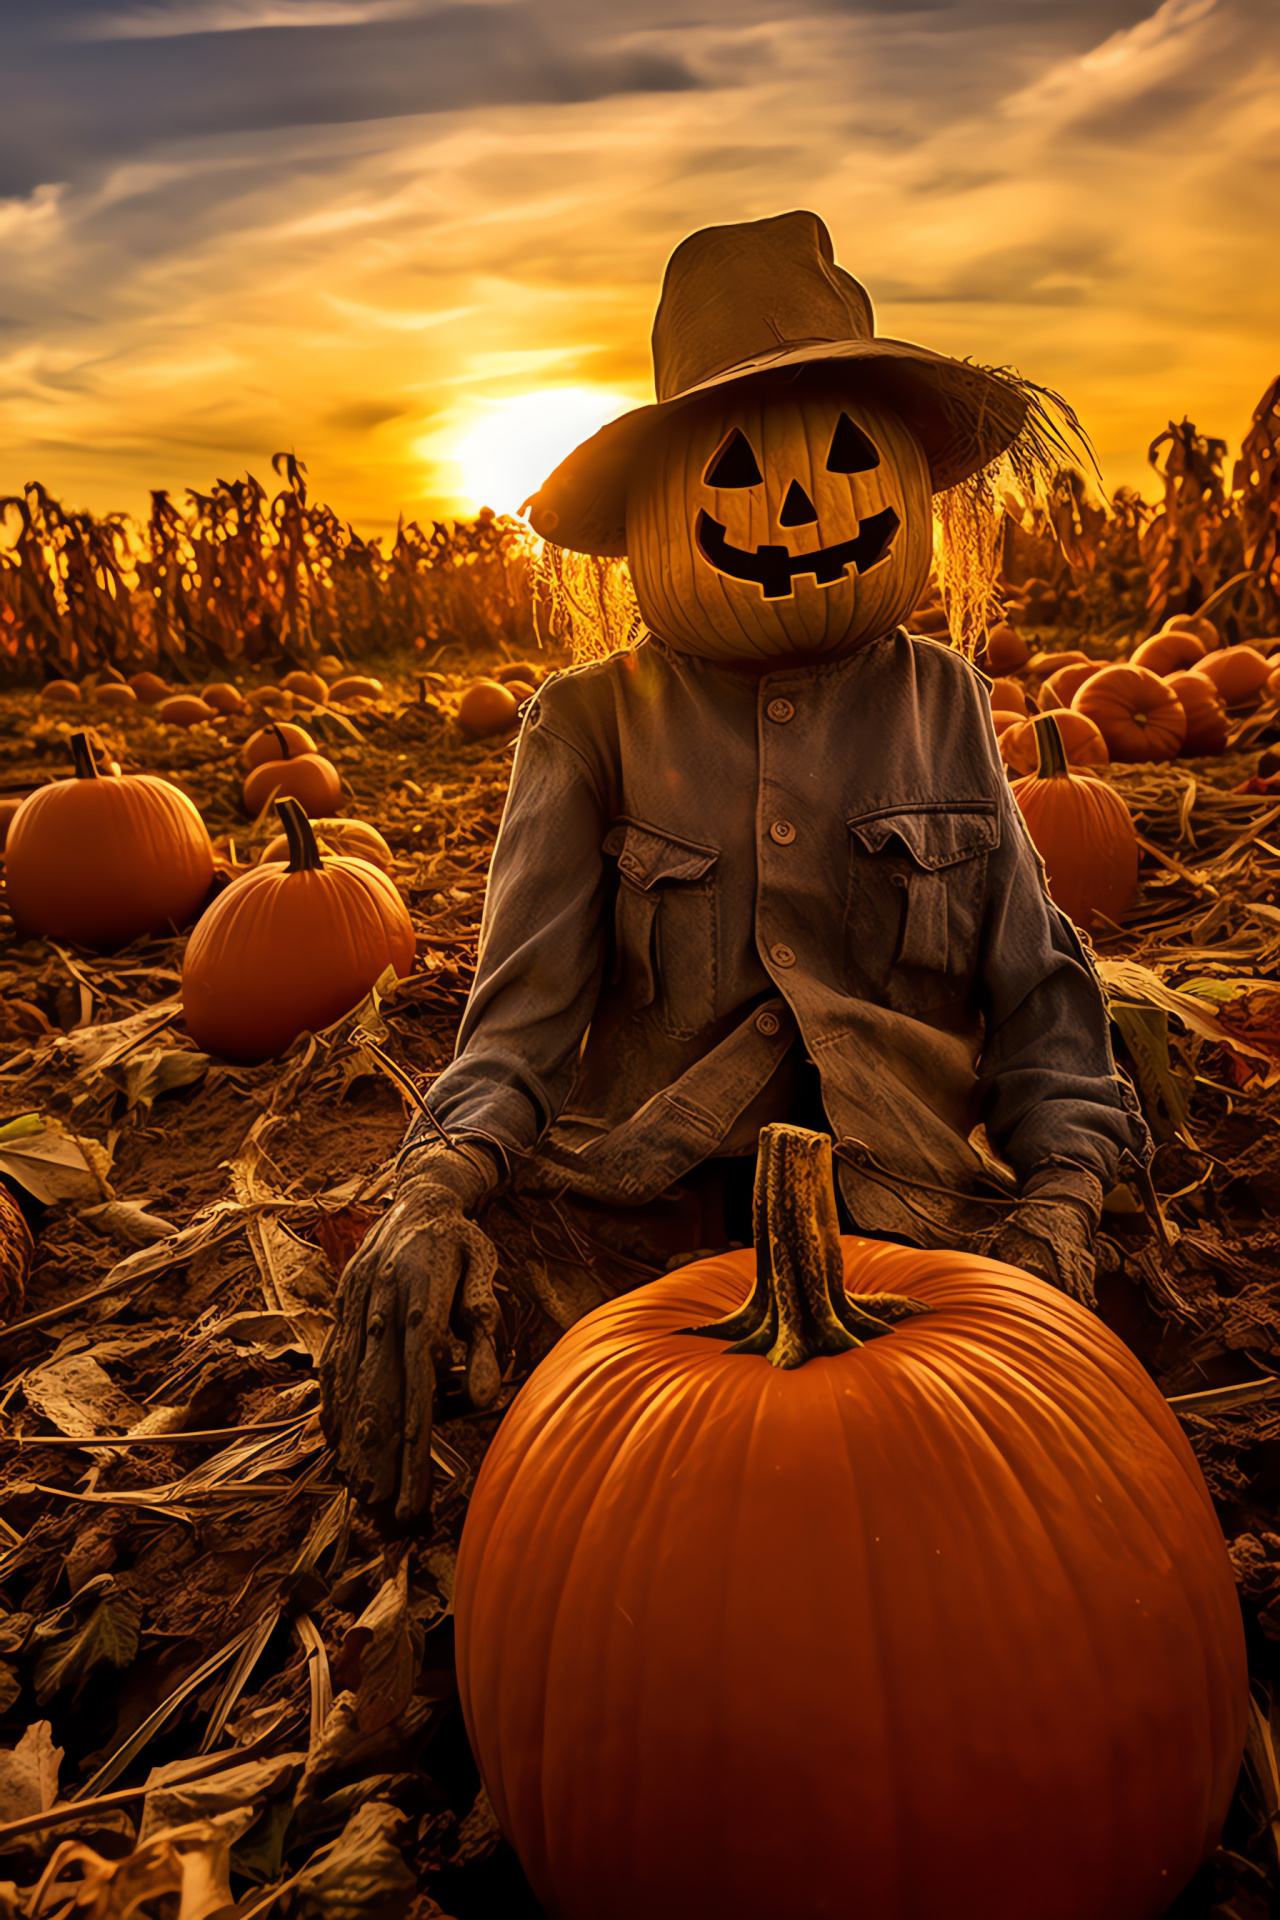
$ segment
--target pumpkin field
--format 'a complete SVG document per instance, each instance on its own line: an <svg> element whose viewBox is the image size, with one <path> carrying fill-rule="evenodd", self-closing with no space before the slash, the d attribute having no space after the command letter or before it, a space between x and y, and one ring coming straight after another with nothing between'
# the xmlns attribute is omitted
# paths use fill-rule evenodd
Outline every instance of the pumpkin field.
<svg viewBox="0 0 1280 1920"><path fill-rule="evenodd" d="M317 1375L341 1270L383 1208L416 1091L448 1062L474 967L487 872L522 711L548 676L637 634L623 563L569 567L519 522L494 516L364 540L310 495L302 464L279 454L275 497L250 477L154 504L147 526L67 510L36 485L0 512L0 1212L0 1916L157 1920L535 1918L541 1911L496 1823L463 1730L454 1660L453 1589L459 1535L478 1466L522 1377L509 1365L496 1408L479 1414L448 1398L433 1436L433 1522L410 1540L385 1540L338 1480L320 1425ZM1152 502L1064 470L1043 506L1007 498L998 613L982 649L999 747L1060 904L1089 932L1117 1048L1156 1141L1153 1209L1124 1184L1108 1193L1099 1245L1098 1310L1168 1399L1200 1463L1227 1541L1245 1620L1251 1679L1249 1742L1222 1844L1168 1911L1182 1920L1268 1920L1280 1901L1280 380L1236 457L1184 421L1152 443ZM918 606L911 630L947 642L945 579ZM125 867L113 850L127 813L152 851Z"/></svg>

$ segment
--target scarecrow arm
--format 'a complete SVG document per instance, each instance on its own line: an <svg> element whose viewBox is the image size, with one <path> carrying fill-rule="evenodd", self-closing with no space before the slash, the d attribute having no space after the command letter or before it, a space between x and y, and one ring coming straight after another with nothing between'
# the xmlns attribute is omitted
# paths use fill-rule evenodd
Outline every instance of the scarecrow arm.
<svg viewBox="0 0 1280 1920"><path fill-rule="evenodd" d="M434 1082L427 1104L449 1136L480 1135L501 1150L526 1151L563 1107L576 1068L580 1044L594 1011L604 969L602 840L608 823L592 774L573 749L542 723L524 726L489 873L475 979L459 1029L454 1061ZM401 1157L440 1134L429 1118L419 1115L408 1129Z"/></svg>

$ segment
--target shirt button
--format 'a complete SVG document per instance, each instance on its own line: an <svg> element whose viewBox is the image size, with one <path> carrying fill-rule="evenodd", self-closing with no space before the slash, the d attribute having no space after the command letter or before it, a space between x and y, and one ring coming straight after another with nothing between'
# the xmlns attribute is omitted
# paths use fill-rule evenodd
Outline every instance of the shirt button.
<svg viewBox="0 0 1280 1920"><path fill-rule="evenodd" d="M783 697L777 697L770 700L766 707L766 715L772 721L779 724L784 724L793 718L795 711L793 703Z"/></svg>
<svg viewBox="0 0 1280 1920"><path fill-rule="evenodd" d="M796 829L793 824L785 820L777 820L771 824L769 830L770 836L777 844L786 845L794 841L796 837Z"/></svg>
<svg viewBox="0 0 1280 1920"><path fill-rule="evenodd" d="M758 1032L766 1036L776 1035L779 1030L780 1024L777 1015L769 1011L763 1011L757 1016L755 1024Z"/></svg>
<svg viewBox="0 0 1280 1920"><path fill-rule="evenodd" d="M775 965L782 968L788 968L794 965L796 961L795 952L788 946L784 944L776 944L769 949L770 957Z"/></svg>

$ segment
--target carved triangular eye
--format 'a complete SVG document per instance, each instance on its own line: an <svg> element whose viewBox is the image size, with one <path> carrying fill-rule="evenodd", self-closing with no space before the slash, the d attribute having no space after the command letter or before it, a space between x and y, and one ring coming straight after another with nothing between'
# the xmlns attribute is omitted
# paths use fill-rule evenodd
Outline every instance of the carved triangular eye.
<svg viewBox="0 0 1280 1920"><path fill-rule="evenodd" d="M743 488L758 485L763 478L749 443L741 430L735 428L721 445L711 460L704 476L704 483L713 488Z"/></svg>
<svg viewBox="0 0 1280 1920"><path fill-rule="evenodd" d="M854 423L846 413L842 412L837 423L826 464L827 470L834 473L850 474L875 469L880 463L880 453L866 433Z"/></svg>

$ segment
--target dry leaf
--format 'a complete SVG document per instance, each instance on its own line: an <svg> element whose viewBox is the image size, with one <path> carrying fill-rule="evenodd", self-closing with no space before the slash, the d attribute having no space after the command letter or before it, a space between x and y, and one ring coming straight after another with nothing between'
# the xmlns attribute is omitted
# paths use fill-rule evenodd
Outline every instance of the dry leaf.
<svg viewBox="0 0 1280 1920"><path fill-rule="evenodd" d="M94 1230L135 1245L149 1245L159 1239L173 1236L179 1231L173 1223L147 1212L133 1201L114 1200L79 1210L78 1217Z"/></svg>
<svg viewBox="0 0 1280 1920"><path fill-rule="evenodd" d="M79 1351L51 1361L25 1375L22 1388L29 1405L46 1417L62 1433L73 1437L113 1429L125 1431L144 1418L144 1409L123 1392L89 1353Z"/></svg>
<svg viewBox="0 0 1280 1920"><path fill-rule="evenodd" d="M107 1860L82 1843L69 1840L58 1847L32 1897L28 1911L32 1920L56 1913L70 1913L72 1907L57 1908L58 1901L70 1900L79 1920L143 1920L143 1909L167 1894L180 1895L175 1920L210 1920L219 1910L233 1905L229 1881L230 1841L220 1820L207 1820L162 1832L121 1860ZM79 1876L67 1871L79 1867Z"/></svg>
<svg viewBox="0 0 1280 1920"><path fill-rule="evenodd" d="M397 1920L406 1913L417 1886L417 1878L408 1867L392 1837L407 1824L403 1813L384 1802L367 1802L353 1813L340 1836L321 1861L310 1864L296 1880L291 1913L295 1920Z"/></svg>
<svg viewBox="0 0 1280 1920"><path fill-rule="evenodd" d="M59 1771L65 1749L53 1746L51 1722L43 1720L30 1724L15 1749L0 1751L0 1824L47 1811L56 1802Z"/></svg>
<svg viewBox="0 0 1280 1920"><path fill-rule="evenodd" d="M8 1176L39 1200L47 1204L68 1200L101 1200L104 1184L80 1146L56 1129L46 1126L38 1133L26 1135L0 1144L0 1173Z"/></svg>
<svg viewBox="0 0 1280 1920"><path fill-rule="evenodd" d="M421 1656L422 1634L410 1616L408 1601L408 1559L406 1555L393 1578L385 1581L343 1640L337 1663L340 1684L354 1685L356 1722L362 1734L371 1734L394 1721L409 1704Z"/></svg>
<svg viewBox="0 0 1280 1920"><path fill-rule="evenodd" d="M218 1815L226 1816L220 1823L232 1844L256 1822L264 1803L291 1788L302 1773L306 1754L290 1752L232 1767L202 1779L184 1780L183 1774L190 1771L191 1761L173 1762L153 1769L147 1778L145 1804L138 1836L139 1845L169 1828Z"/></svg>

